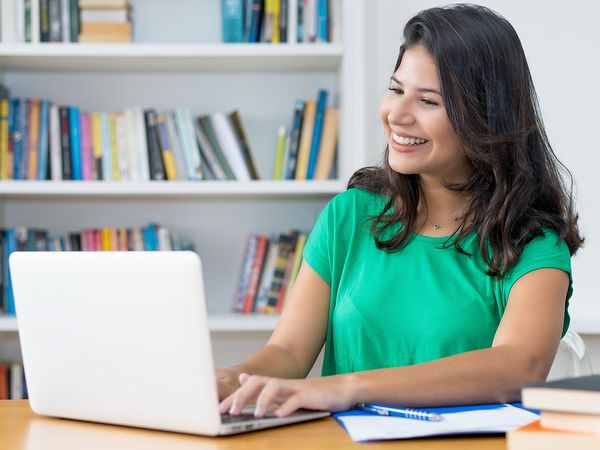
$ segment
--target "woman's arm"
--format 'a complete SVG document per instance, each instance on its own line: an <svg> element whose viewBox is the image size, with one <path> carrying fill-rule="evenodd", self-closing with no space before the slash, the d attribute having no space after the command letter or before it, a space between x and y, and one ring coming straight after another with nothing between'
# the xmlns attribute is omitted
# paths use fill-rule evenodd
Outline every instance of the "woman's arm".
<svg viewBox="0 0 600 450"><path fill-rule="evenodd" d="M328 320L330 287L307 263L302 263L290 297L286 304L277 326L266 345L251 355L239 365L224 369L217 369L216 373L219 390L219 398L223 399L239 387L239 375L243 373L262 375L279 378L304 378L312 367L324 343Z"/></svg>
<svg viewBox="0 0 600 450"><path fill-rule="evenodd" d="M271 402L281 403L276 415L286 415L301 407L328 410L344 410L359 402L377 402L407 406L426 406L513 401L519 399L520 384L545 379L552 364L561 335L566 297L569 282L567 273L556 269L539 269L524 276L516 282L510 293L507 307L491 348L468 352L413 366L365 371L310 380L282 380L266 377L241 375L243 386L221 404L221 410L236 413L250 400L257 399L257 415L262 415Z"/></svg>

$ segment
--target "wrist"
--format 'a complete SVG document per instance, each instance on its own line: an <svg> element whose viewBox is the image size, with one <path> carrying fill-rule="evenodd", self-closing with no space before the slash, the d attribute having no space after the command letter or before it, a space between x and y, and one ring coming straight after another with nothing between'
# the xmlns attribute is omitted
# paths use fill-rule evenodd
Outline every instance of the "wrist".
<svg viewBox="0 0 600 450"><path fill-rule="evenodd" d="M340 375L341 379L341 383L340 384L343 390L344 396L347 400L351 407L352 406L362 401L362 381L360 375L357 373L347 373L349 374Z"/></svg>

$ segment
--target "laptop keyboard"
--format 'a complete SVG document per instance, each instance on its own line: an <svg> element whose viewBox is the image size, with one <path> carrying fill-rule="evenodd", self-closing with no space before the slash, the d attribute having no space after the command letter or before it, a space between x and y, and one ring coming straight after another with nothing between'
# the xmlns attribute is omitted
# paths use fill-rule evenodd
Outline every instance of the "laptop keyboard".
<svg viewBox="0 0 600 450"><path fill-rule="evenodd" d="M256 417L252 414L248 414L232 415L227 413L221 415L221 420L223 424L228 424L256 420L270 418L276 417L272 415L268 415L261 418Z"/></svg>

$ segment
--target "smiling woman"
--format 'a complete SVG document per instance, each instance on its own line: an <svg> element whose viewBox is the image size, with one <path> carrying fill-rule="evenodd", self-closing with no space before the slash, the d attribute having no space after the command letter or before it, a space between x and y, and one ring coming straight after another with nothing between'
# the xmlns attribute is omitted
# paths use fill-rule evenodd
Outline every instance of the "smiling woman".
<svg viewBox="0 0 600 450"><path fill-rule="evenodd" d="M222 411L237 414L248 401L256 400L256 415L262 416L273 401L280 405L275 414L282 416L302 407L338 411L360 402L378 402L408 406L422 406L517 401L521 384L546 378L561 336L569 326L568 303L572 290L570 259L582 243L570 193L563 183L556 160L539 117L535 93L522 47L512 25L493 11L473 4L424 10L408 22L388 92L381 102L381 117L387 141L383 166L360 169L350 180L348 190L334 198L321 213L306 244L303 263L296 284L277 327L267 345L235 367L217 371ZM324 343L323 378L304 380Z"/></svg>

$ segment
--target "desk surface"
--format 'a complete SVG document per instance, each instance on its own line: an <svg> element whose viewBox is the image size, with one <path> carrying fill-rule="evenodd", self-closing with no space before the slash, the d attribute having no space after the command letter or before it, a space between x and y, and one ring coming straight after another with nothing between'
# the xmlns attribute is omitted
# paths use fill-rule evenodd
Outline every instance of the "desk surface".
<svg viewBox="0 0 600 450"><path fill-rule="evenodd" d="M369 443L367 448L364 444L354 443L343 429L331 418L228 437L211 438L173 433L41 417L34 414L30 409L27 401L0 401L0 441L3 450L60 450L81 449L92 450L101 449L120 450L151 449L156 450L167 449L171 450L272 449L325 449L329 450L346 449L389 449L396 448L410 450L426 449L457 450L505 450L505 439L501 437L461 437L379 442Z"/></svg>

